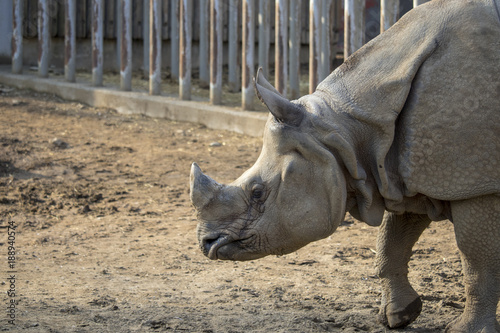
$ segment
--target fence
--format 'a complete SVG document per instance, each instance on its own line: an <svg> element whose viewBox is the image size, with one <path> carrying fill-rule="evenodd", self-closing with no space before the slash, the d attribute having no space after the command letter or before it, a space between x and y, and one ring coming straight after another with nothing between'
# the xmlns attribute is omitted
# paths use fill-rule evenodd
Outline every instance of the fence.
<svg viewBox="0 0 500 333"><path fill-rule="evenodd" d="M270 74L274 65L275 86L280 93L289 98L297 98L299 94L301 55L304 45L308 45L308 58L309 92L314 91L316 85L330 73L337 50L339 31L344 30L343 56L347 57L365 43L365 5L375 0L142 0L13 0L12 69L13 74L21 74L23 67L23 39L37 36L38 42L38 76L49 77L50 39L64 37L64 75L67 82L76 82L76 43L83 38L91 38L91 63L92 85L103 86L104 58L111 56L104 52L103 40L115 40L118 51L117 59L120 67L120 89L127 91L132 90L132 39L143 39L144 69L149 71L149 94L155 95L161 94L163 47L163 43L168 39L170 44L170 73L178 78L180 100L190 100L192 91L193 41L197 41L199 76L200 83L208 85L210 103L217 105L223 103L222 82L224 57L228 66L227 84L230 90L241 91L241 107L246 110L253 110L253 94L252 79L256 65L263 68L266 74ZM380 31L384 31L397 21L399 15L400 0L380 0ZM413 0L414 7L427 0ZM274 62L270 56L274 52Z"/></svg>

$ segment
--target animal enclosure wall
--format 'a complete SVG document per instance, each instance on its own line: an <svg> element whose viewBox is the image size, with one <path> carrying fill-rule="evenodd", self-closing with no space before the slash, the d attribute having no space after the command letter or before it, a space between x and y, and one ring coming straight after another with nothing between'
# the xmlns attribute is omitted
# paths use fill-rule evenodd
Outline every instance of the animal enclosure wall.
<svg viewBox="0 0 500 333"><path fill-rule="evenodd" d="M160 94L160 78L167 76L179 82L179 98L191 99L192 77L196 78L199 85L210 89L211 104L221 104L224 98L222 90L241 91L242 109L253 109L251 79L257 67L262 67L266 76L273 77L277 89L288 98L299 97L301 77L307 76L308 91L312 92L318 83L328 75L334 67L366 42L391 25L406 11L418 3L407 0L294 0L287 1L255 0L230 1L208 0L13 0L12 9L12 71L19 74L24 66L36 67L40 76L47 77L50 70L63 71L68 82L75 82L75 71L85 70L92 72L92 85L103 86L103 72L112 71L121 73L120 86L123 90L131 90L131 71L142 71L144 76L150 78L150 94Z"/></svg>

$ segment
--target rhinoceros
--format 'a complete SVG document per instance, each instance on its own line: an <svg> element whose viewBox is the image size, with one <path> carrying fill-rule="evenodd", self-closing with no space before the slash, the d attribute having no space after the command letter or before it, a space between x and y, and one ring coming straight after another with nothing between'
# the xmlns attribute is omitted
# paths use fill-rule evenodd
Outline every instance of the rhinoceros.
<svg viewBox="0 0 500 333"><path fill-rule="evenodd" d="M382 299L378 320L390 328L403 327L414 321L421 312L422 302L408 280L408 263L415 243L431 221L452 220L461 257L467 298L463 314L448 325L447 332L500 332L496 313L500 292L500 0L435 0L410 11L392 27L356 52L319 84L315 92L293 101L286 100L258 71L254 83L257 95L270 111L264 130L262 151L255 164L230 185L224 185L203 174L196 162L191 165L190 197L198 217L197 235L202 252L211 259L230 260L252 260L268 255L287 254L333 233L348 212L357 219L373 226L380 226L377 241L376 266L382 289Z"/></svg>

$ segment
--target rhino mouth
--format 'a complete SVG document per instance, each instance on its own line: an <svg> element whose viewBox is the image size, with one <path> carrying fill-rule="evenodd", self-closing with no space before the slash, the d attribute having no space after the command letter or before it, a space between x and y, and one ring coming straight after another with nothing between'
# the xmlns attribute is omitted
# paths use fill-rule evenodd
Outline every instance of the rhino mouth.
<svg viewBox="0 0 500 333"><path fill-rule="evenodd" d="M243 239L234 239L228 235L222 234L211 234L203 237L200 244L203 254L212 260L231 260L234 254L242 249L241 245L248 241L251 237Z"/></svg>
<svg viewBox="0 0 500 333"><path fill-rule="evenodd" d="M226 245L232 242L231 238L227 235L215 234L214 235L210 235L203 237L200 245L204 255L213 260L218 259L217 252L221 247Z"/></svg>

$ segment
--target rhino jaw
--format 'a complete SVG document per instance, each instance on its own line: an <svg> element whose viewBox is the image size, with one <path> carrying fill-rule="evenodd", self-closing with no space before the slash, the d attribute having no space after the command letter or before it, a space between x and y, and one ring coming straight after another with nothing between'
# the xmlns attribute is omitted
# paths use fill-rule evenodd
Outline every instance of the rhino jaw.
<svg viewBox="0 0 500 333"><path fill-rule="evenodd" d="M211 178L203 174L199 166L194 162L191 167L190 180L190 199L193 205L197 210L201 210L205 206L212 200L214 196L216 191L222 186Z"/></svg>

